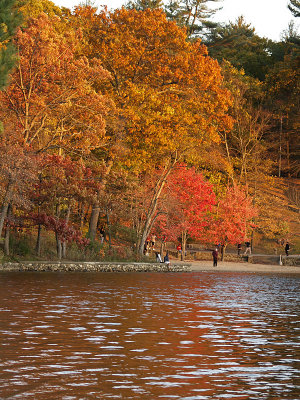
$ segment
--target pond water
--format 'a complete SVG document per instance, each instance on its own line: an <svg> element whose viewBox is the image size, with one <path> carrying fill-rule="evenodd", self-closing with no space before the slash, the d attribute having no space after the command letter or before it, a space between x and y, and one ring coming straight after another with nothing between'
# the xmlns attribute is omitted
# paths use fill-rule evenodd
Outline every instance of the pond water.
<svg viewBox="0 0 300 400"><path fill-rule="evenodd" d="M277 399L300 399L299 344L300 327L299 276L285 275L205 272L189 273L0 273L0 399L62 399L66 400L79 399L201 399Z"/></svg>

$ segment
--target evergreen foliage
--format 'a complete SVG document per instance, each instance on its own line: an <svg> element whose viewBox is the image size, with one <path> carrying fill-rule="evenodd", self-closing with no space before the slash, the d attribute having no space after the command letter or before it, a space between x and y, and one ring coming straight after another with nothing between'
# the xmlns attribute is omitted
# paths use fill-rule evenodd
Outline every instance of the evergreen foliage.
<svg viewBox="0 0 300 400"><path fill-rule="evenodd" d="M262 38L255 33L255 28L245 22L244 17L240 16L235 23L224 24L220 24L215 28L211 29L210 32L205 41L209 51L209 54L220 62L224 59L228 61L237 68L244 70L247 75L263 80L269 68L274 62L271 51L272 42L266 38Z"/></svg>
<svg viewBox="0 0 300 400"><path fill-rule="evenodd" d="M288 5L289 10L291 11L295 18L296 17L300 17L300 1L298 0L290 0L290 3Z"/></svg>
<svg viewBox="0 0 300 400"><path fill-rule="evenodd" d="M14 47L12 41L13 36L16 29L20 22L20 15L14 7L15 3L15 0L0 0L0 90L4 88L7 83L8 75L15 62L16 56Z"/></svg>
<svg viewBox="0 0 300 400"><path fill-rule="evenodd" d="M217 3L223 0L169 0L165 7L165 11L168 18L177 22L179 26L186 27L188 36L191 38L200 37L204 36L206 29L217 25L209 21L210 17L215 14L215 12L221 9L221 7L213 8L213 3Z"/></svg>
<svg viewBox="0 0 300 400"><path fill-rule="evenodd" d="M163 6L163 1L161 0L137 0L133 1L129 1L126 5L127 8L130 9L135 9L139 11L143 11L149 8L150 9L162 8Z"/></svg>

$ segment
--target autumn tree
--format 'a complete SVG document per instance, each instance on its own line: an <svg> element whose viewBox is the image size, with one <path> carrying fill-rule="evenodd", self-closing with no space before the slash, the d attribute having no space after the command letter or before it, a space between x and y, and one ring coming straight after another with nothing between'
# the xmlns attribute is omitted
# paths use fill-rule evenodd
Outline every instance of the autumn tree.
<svg viewBox="0 0 300 400"><path fill-rule="evenodd" d="M62 15L62 10L59 6L55 5L53 1L49 0L16 0L16 6L23 17L23 25L26 26L28 21L33 18L37 18L43 13L47 14L49 17L60 16Z"/></svg>
<svg viewBox="0 0 300 400"><path fill-rule="evenodd" d="M54 150L60 153L75 153L79 155L88 154L90 150L101 146L106 142L104 117L108 109L109 101L95 90L93 85L96 80L108 79L109 75L100 64L98 60L88 60L84 57L76 57L76 33L72 31L60 33L54 26L60 21L48 19L47 15L43 14L36 19L32 19L26 28L19 30L16 35L15 43L19 56L19 61L17 67L11 77L11 84L1 95L3 107L1 112L12 116L25 146L30 145L38 151Z"/></svg>
<svg viewBox="0 0 300 400"><path fill-rule="evenodd" d="M93 11L87 16L87 10L77 9L76 14L79 18L84 12L84 23L89 42L88 47L91 52L91 56L98 55L104 66L111 74L109 93L111 93L118 108L124 124L124 139L131 151L127 156L126 165L135 171L152 170L159 167L161 174L154 187L147 215L141 235L138 239L138 249L142 254L144 241L148 235L156 211L157 203L169 174L176 163L185 160L198 160L205 151L207 145L219 139L219 131L228 128L229 120L226 115L229 99L228 93L223 87L221 72L217 62L209 58L205 47L199 42L190 43L186 41L186 33L173 22L167 20L165 14L160 10L148 10L140 11L123 9L110 13L104 10L97 16Z"/></svg>
<svg viewBox="0 0 300 400"><path fill-rule="evenodd" d="M227 88L231 91L233 99L232 104L229 111L235 121L230 132L224 132L222 144L226 152L228 164L227 172L234 183L235 180L240 184L256 186L257 181L270 173L271 163L266 160L271 144L266 145L270 127L271 114L263 107L264 97L263 86L258 80L245 75L244 71L240 71L235 68L228 62L223 62L222 66Z"/></svg>
<svg viewBox="0 0 300 400"><path fill-rule="evenodd" d="M214 218L210 230L210 234L213 241L222 245L224 250L222 256L223 257L228 244L237 244L242 242L247 238L251 237L251 233L253 222L253 218L257 215L257 211L253 205L252 200L241 187L235 185L226 187L226 192L217 200L217 204L214 213Z"/></svg>
<svg viewBox="0 0 300 400"><path fill-rule="evenodd" d="M14 123L16 127L16 132L19 136L19 143L23 145L24 149L29 147L39 153L49 151L61 154L72 154L76 157L86 157L91 150L103 147L107 142L105 116L108 110L112 108L112 102L96 90L95 83L101 82L109 77L109 73L105 71L97 59L89 60L77 53L77 47L79 31L66 30L57 17L52 19L42 13L37 19L29 20L27 26L17 31L15 43L19 56L19 62L11 78L11 85L0 95L3 105L0 114Z"/></svg>
<svg viewBox="0 0 300 400"><path fill-rule="evenodd" d="M63 249L68 241L70 243L75 242L84 249L89 243L89 239L82 237L81 233L77 230L65 220L59 219L42 213L30 218L35 221L39 226L43 225L46 229L55 233L57 245L58 245L57 249L57 253L58 259L65 258L65 254L63 253Z"/></svg>
<svg viewBox="0 0 300 400"><path fill-rule="evenodd" d="M133 246L136 242L136 215L142 215L142 204L139 202L141 193L147 192L146 185L141 188L141 181L135 178L127 171L122 168L114 167L109 174L103 195L102 194L100 203L101 213L101 218L98 225L104 227L105 235L105 239L108 244L109 252L112 248L113 242L128 248L132 251Z"/></svg>
<svg viewBox="0 0 300 400"><path fill-rule="evenodd" d="M300 37L297 31L291 25L290 28L286 33L284 40L277 45L282 52L281 57L266 76L264 88L266 93L266 106L272 111L274 124L273 137L273 141L276 145L274 149L275 155L277 152L277 162L278 168L276 172L279 177L284 175L290 177L299 175L299 165L298 161L299 149L298 130L299 132L299 111L300 107L299 100L299 87L300 77L299 73L300 57Z"/></svg>
<svg viewBox="0 0 300 400"><path fill-rule="evenodd" d="M0 138L0 202L1 206L0 223L0 238L2 233L5 220L7 217L9 207L13 207L17 206L21 209L30 209L31 201L29 194L29 190L35 182L37 178L39 163L39 159L30 148L25 148L20 144L12 126L9 127L5 131Z"/></svg>
<svg viewBox="0 0 300 400"><path fill-rule="evenodd" d="M195 239L205 239L205 233L210 221L209 215L215 202L215 196L212 185L203 178L202 174L196 171L195 168L189 168L185 165L178 165L169 176L167 184L165 188L165 200L158 212L158 224L161 234L172 240L176 241L178 237L181 237L182 251L181 255L183 261L185 256L187 239L189 235Z"/></svg>
<svg viewBox="0 0 300 400"><path fill-rule="evenodd" d="M38 255L40 251L41 227L44 226L48 229L53 230L56 234L57 255L60 257L66 258L66 244L67 240L61 240L61 235L66 234L70 240L74 237L69 232L77 232L76 237L80 237L79 233L81 226L78 218L72 219L72 214L80 215L79 204L91 202L93 191L92 189L95 184L93 175L91 170L85 166L82 160L76 161L67 156L49 155L43 155L40 166L39 178L31 191L30 196L35 207L33 214L33 219L38 225L38 232L36 248ZM76 229L72 226L76 223Z"/></svg>

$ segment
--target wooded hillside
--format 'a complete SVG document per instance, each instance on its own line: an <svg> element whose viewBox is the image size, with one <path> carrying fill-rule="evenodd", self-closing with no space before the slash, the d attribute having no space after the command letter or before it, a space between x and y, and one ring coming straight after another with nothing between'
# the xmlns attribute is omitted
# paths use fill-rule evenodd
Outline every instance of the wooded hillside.
<svg viewBox="0 0 300 400"><path fill-rule="evenodd" d="M73 11L55 6L50 0L30 1L0 1L0 206L0 236L6 257L96 259L142 257L145 252L145 245L154 234L159 242L170 241L184 245L189 238L207 244L222 243L225 247L250 240L254 248L269 252L274 250L278 243L289 241L293 252L300 252L299 194L300 190L299 140L300 36L291 24L281 41L275 42L258 36L253 28L241 17L233 24L212 24L208 17L214 13L207 0L197 0L190 10L179 0L166 5L158 1L132 1L117 10L97 9L91 5L79 6ZM298 2L293 2L291 12L299 16Z"/></svg>

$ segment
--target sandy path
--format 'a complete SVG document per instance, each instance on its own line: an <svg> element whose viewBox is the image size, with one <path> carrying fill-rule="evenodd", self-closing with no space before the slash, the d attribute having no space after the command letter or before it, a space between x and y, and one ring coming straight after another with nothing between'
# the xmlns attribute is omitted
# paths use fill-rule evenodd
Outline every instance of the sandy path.
<svg viewBox="0 0 300 400"><path fill-rule="evenodd" d="M262 264L242 263L236 263L232 262L218 261L218 267L213 267L213 261L188 261L184 264L189 264L192 271L225 271L238 272L271 273L291 273L300 274L300 266L291 266L269 265ZM176 261L176 264L180 264L181 262ZM172 265L172 259L171 262Z"/></svg>

